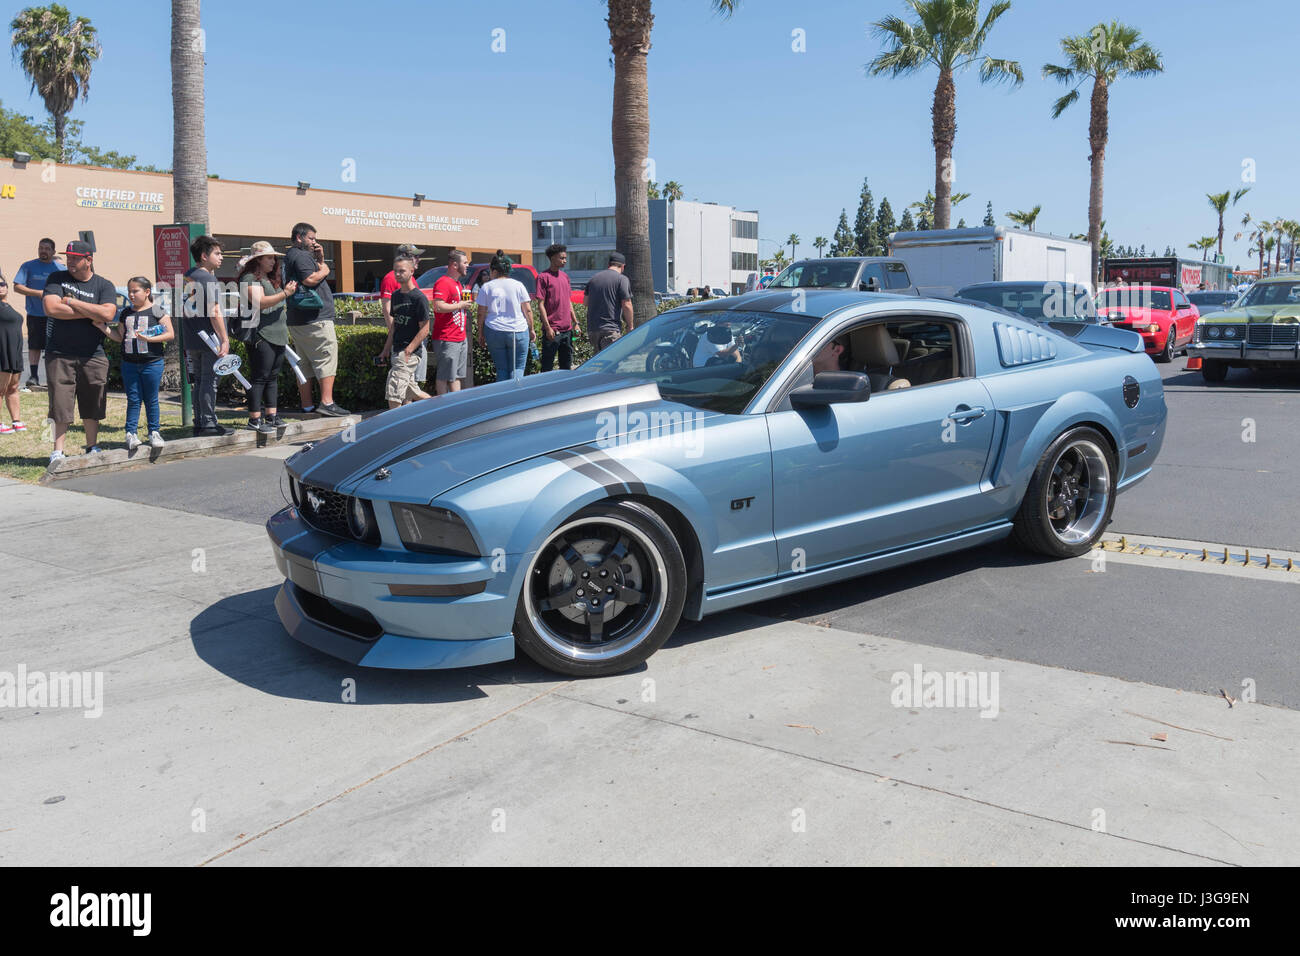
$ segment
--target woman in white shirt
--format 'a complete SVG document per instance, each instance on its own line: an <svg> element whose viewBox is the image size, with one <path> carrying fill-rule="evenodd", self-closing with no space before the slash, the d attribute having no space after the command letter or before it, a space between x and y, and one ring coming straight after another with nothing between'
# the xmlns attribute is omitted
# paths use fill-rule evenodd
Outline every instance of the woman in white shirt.
<svg viewBox="0 0 1300 956"><path fill-rule="evenodd" d="M531 344L535 338L529 292L522 283L510 277L513 261L499 249L489 265L491 278L481 286L476 299L478 307L478 342L489 349L496 372L497 381L522 378Z"/></svg>

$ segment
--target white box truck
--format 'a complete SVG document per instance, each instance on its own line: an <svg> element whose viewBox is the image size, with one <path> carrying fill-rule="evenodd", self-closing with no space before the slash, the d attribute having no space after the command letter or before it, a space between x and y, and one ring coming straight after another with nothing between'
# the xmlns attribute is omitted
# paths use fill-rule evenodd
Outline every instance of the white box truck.
<svg viewBox="0 0 1300 956"><path fill-rule="evenodd" d="M994 226L957 229L896 232L890 235L890 254L905 262L914 284L922 294L952 295L962 287L980 282L1001 281L1049 281L1072 282L1092 288L1090 247L1087 242L1043 233Z"/></svg>

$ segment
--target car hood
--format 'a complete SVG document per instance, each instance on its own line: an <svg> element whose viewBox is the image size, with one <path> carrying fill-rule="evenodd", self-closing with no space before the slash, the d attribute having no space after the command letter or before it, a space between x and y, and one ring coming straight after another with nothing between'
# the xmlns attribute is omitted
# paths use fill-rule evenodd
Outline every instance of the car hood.
<svg viewBox="0 0 1300 956"><path fill-rule="evenodd" d="M629 412L660 413L649 421L697 421L703 412L662 398L655 383L608 374L558 371L527 377L523 382L505 381L422 401L382 413L316 444L285 462L289 473L303 482L343 493L415 501L428 501L463 482L515 463L573 446L610 439L643 419ZM389 472L385 478L375 478L381 467Z"/></svg>
<svg viewBox="0 0 1300 956"><path fill-rule="evenodd" d="M1242 307L1230 308L1213 314L1213 322L1218 323L1263 323L1267 324L1300 323L1300 305L1290 304Z"/></svg>

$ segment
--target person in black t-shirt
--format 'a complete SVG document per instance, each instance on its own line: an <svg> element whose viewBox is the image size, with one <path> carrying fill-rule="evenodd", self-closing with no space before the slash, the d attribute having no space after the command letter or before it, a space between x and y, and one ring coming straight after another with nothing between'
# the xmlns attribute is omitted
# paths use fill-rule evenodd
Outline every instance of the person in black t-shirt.
<svg viewBox="0 0 1300 956"><path fill-rule="evenodd" d="M200 235L192 241L190 251L197 265L185 273L184 306L184 341L194 383L195 422L193 432L195 436L221 436L233 434L233 430L220 425L216 413L217 374L213 370L214 363L229 352L229 341L222 308L220 284L214 275L224 261L221 242L208 235ZM199 335L200 330L217 341L218 350L215 354Z"/></svg>
<svg viewBox="0 0 1300 956"><path fill-rule="evenodd" d="M0 435L25 431L26 427L21 419L19 388L22 370L23 317L5 301L9 290L6 278L0 273L0 399L6 406L13 424L8 425L0 418Z"/></svg>
<svg viewBox="0 0 1300 956"><path fill-rule="evenodd" d="M422 290L416 287L413 280L416 260L411 256L402 254L394 262L394 273L400 288L391 294L390 305L392 321L385 346L378 357L380 361L390 357L391 365L386 384L386 397L391 409L415 400L426 399L431 396L420 388L416 376L420 351L429 331L429 303Z"/></svg>
<svg viewBox="0 0 1300 956"><path fill-rule="evenodd" d="M121 374L128 399L125 430L128 451L133 451L142 444L137 429L142 403L146 411L148 422L148 443L152 448L161 449L166 444L161 435L159 392L163 372L166 343L175 339L170 316L155 308L151 293L152 284L146 276L136 276L127 281L129 304L120 317L119 322L108 328L107 335L122 344Z"/></svg>
<svg viewBox="0 0 1300 956"><path fill-rule="evenodd" d="M43 290L43 306L48 321L45 358L49 403L49 416L54 426L54 448L51 463L64 458L64 439L75 410L81 416L86 436L86 453L100 452L97 442L99 421L106 417L106 390L109 364L102 345L106 324L113 320L117 312L115 287L108 279L94 274L92 249L86 242L73 241L66 248L67 269L51 273Z"/></svg>

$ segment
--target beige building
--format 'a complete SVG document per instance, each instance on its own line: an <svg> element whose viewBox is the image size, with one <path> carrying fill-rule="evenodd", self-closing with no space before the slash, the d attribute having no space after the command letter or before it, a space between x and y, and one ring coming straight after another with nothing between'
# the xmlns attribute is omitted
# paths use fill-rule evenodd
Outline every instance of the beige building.
<svg viewBox="0 0 1300 956"><path fill-rule="evenodd" d="M519 262L531 261L531 215L528 209L423 200L401 197L213 179L209 181L210 232L222 239L228 256L220 277L233 277L239 250L262 238L285 250L292 226L301 220L314 225L332 269L329 279L333 291L373 291L390 268L397 243L410 242L425 250L418 273L446 262L446 253L456 247L470 253L472 261L484 261L500 247ZM21 262L34 258L41 237L54 238L59 252L83 230L94 233L96 271L121 287L134 274L154 278L153 225L173 223L172 175L30 161L22 163L0 158L0 270L11 279Z"/></svg>

